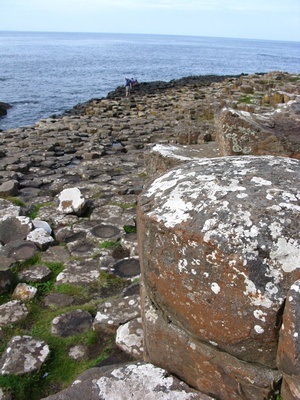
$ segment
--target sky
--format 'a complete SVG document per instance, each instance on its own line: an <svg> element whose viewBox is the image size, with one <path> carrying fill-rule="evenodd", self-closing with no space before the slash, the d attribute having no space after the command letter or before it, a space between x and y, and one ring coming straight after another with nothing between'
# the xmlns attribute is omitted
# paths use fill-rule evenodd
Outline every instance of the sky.
<svg viewBox="0 0 300 400"><path fill-rule="evenodd" d="M300 41L300 0L137 0L0 0L0 31L39 31L72 32L127 33L157 34L204 36L293 41Z"/></svg>

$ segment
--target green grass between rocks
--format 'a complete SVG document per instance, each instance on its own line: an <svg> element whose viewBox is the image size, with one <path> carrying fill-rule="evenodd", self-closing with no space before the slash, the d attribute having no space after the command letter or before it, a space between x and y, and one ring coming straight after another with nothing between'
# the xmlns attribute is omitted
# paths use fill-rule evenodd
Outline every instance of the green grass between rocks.
<svg viewBox="0 0 300 400"><path fill-rule="evenodd" d="M114 341L112 336L101 337L99 332L91 330L85 333L64 338L51 335L52 320L59 315L78 308L89 311L94 316L96 312L96 303L89 300L89 290L85 287L68 284L55 285L56 277L63 269L63 263L44 263L52 272L51 279L44 283L31 283L39 290L36 298L26 303L29 313L26 319L2 328L0 332L0 355L4 350L12 336L21 335L30 335L36 339L43 340L47 343L50 349L50 355L40 371L21 376L5 375L0 375L0 387L9 392L14 400L37 400L66 387L82 372L96 365L108 356L113 346ZM75 304L67 307L59 308L46 308L43 304L44 296L51 292L68 294L74 297ZM81 344L89 347L87 359L75 360L71 359L68 355L70 347ZM121 279L102 272L97 286L106 288L115 285L122 285ZM14 267L15 274L24 268L40 263L41 257L37 255L31 259ZM11 293L0 295L0 304L9 301ZM82 304L78 305L79 300Z"/></svg>

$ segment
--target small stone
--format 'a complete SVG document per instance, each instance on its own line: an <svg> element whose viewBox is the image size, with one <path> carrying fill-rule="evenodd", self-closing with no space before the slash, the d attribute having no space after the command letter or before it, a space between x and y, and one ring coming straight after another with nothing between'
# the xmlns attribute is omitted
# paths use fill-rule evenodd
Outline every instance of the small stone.
<svg viewBox="0 0 300 400"><path fill-rule="evenodd" d="M43 265L35 265L35 266L27 268L23 270L18 273L18 278L20 281L29 282L43 282L47 281L50 277L52 273L52 272L47 266Z"/></svg>
<svg viewBox="0 0 300 400"><path fill-rule="evenodd" d="M4 183L0 185L0 196L16 196L18 193L18 188L19 186L18 181L12 180L10 181L4 182Z"/></svg>
<svg viewBox="0 0 300 400"><path fill-rule="evenodd" d="M16 300L12 300L0 306L0 327L6 326L13 323L17 322L26 318L29 312L25 304L24 304L20 301Z"/></svg>
<svg viewBox="0 0 300 400"><path fill-rule="evenodd" d="M58 293L50 293L49 295L45 296L44 301L44 303L46 307L59 308L66 307L71 305L74 303L74 299L73 297L66 294Z"/></svg>
<svg viewBox="0 0 300 400"><path fill-rule="evenodd" d="M82 333L89 331L92 327L92 317L89 312L78 309L79 310L74 310L58 316L53 319L52 324L51 333L57 336L66 337Z"/></svg>
<svg viewBox="0 0 300 400"><path fill-rule="evenodd" d="M72 214L81 215L85 207L86 202L81 192L78 188L70 188L64 190L60 193L58 197L59 201L58 211L63 213L66 214Z"/></svg>
<svg viewBox="0 0 300 400"><path fill-rule="evenodd" d="M137 359L142 360L144 351L143 346L143 339L142 318L136 318L121 326L117 329L116 340L116 345L121 348L124 352Z"/></svg>
<svg viewBox="0 0 300 400"><path fill-rule="evenodd" d="M124 298L116 298L112 300L106 302L98 307L98 311L95 317L93 325L94 329L102 331L114 333L120 325L125 323L135 318L140 316L140 299L139 295L135 295Z"/></svg>
<svg viewBox="0 0 300 400"><path fill-rule="evenodd" d="M26 239L36 244L37 247L44 251L52 244L54 243L54 240L52 236L42 228L36 228L28 234Z"/></svg>
<svg viewBox="0 0 300 400"><path fill-rule="evenodd" d="M32 300L35 296L37 292L37 288L36 288L25 283L19 283L16 287L12 295L12 298L19 300L24 302Z"/></svg>
<svg viewBox="0 0 300 400"><path fill-rule="evenodd" d="M75 360L80 360L84 359L88 357L88 350L87 346L81 345L77 345L70 348L68 353L69 357Z"/></svg>
<svg viewBox="0 0 300 400"><path fill-rule="evenodd" d="M5 351L4 351L0 360L0 370L2 375L22 375L39 370L47 358L50 352L49 347L44 341L34 339L30 336L14 336L9 342Z"/></svg>

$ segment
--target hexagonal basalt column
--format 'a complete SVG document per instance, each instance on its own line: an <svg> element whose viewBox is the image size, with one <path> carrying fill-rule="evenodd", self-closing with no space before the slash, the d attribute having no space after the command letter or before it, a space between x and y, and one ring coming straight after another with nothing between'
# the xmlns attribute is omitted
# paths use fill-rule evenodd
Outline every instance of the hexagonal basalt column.
<svg viewBox="0 0 300 400"><path fill-rule="evenodd" d="M142 277L145 292L152 304L168 322L181 329L195 342L204 343L246 362L255 362L270 368L276 368L276 358L279 314L288 289L300 277L299 204L300 161L285 158L268 156L245 156L201 159L171 170L150 183L140 197L138 212L139 249ZM155 350L149 339L146 344L146 352L155 364ZM147 314L145 309L143 313L145 334L147 338ZM179 375L184 378L184 372Z"/></svg>

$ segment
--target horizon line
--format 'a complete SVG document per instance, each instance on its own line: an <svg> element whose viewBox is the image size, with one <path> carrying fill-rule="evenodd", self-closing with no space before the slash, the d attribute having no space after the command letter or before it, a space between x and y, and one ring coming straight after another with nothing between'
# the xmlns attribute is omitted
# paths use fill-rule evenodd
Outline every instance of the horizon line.
<svg viewBox="0 0 300 400"><path fill-rule="evenodd" d="M44 30L46 31L38 30L1 30L0 28L0 32L5 33L5 32L16 33L50 33L56 34L54 33L65 34L100 34L123 35L136 35L159 36L164 36L187 37L192 37L220 39L246 40L253 41L260 41L281 42L300 43L300 40L274 39L253 38L243 37L218 36L199 35L185 34L176 34L162 33L164 34L156 33L140 33L118 32L107 32L85 31L66 31Z"/></svg>

